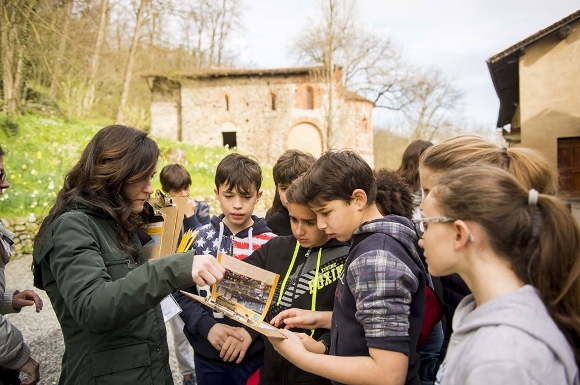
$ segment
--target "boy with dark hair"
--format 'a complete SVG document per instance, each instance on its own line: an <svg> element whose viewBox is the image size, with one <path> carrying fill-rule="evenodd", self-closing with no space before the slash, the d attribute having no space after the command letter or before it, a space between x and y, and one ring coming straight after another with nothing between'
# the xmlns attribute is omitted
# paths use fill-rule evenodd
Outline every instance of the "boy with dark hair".
<svg viewBox="0 0 580 385"><path fill-rule="evenodd" d="M198 228L199 234L193 246L197 254L210 254L216 257L220 252L233 256L238 259L243 259L275 236L268 227L264 219L252 215L256 204L262 195L261 187L262 177L261 168L255 160L239 154L229 154L218 164L215 177L215 193L220 202L223 213L219 216L214 216L209 224ZM263 343L258 333L224 316L179 293L175 296L182 309L181 317L185 324L185 333L194 350L194 359L198 385L224 384L245 385L248 379L263 364ZM203 295L202 291L210 288L191 287L186 291Z"/></svg>
<svg viewBox="0 0 580 385"><path fill-rule="evenodd" d="M162 168L159 178L163 191L174 197L189 197L190 189L192 182L190 174L185 167L179 164L170 164ZM210 222L210 212L209 205L203 201L199 201L189 198L185 213L185 217L183 223L183 232L191 229L195 229Z"/></svg>
<svg viewBox="0 0 580 385"><path fill-rule="evenodd" d="M275 237L247 258L247 262L280 275L273 299L265 318L266 322L270 321L279 313L290 309L331 313L334 303L334 293L349 250L349 244L329 237L324 231L317 228L316 215L303 199L301 177L297 177L291 184L286 193L287 205L293 235ZM275 385L303 384L316 385L330 385L330 380L300 369L279 355L268 341L265 341L265 355L264 364L260 370L260 379L262 384ZM330 345L330 333L329 324L313 328L291 328L292 331L306 333L312 337L312 350L324 354Z"/></svg>
<svg viewBox="0 0 580 385"><path fill-rule="evenodd" d="M274 233L278 235L292 235L292 231L287 206L286 192L292 181L302 174L305 173L316 160L313 155L295 149L291 149L285 151L278 159L273 168L273 177L280 202L280 206L277 212L272 215L267 221L267 223Z"/></svg>
<svg viewBox="0 0 580 385"><path fill-rule="evenodd" d="M317 216L317 225L330 236L342 241L351 240L351 248L337 287L332 318L330 355L316 354L308 351L300 338L293 333L282 331L287 336L287 340L270 340L277 350L294 364L307 371L332 379L335 384L345 383L392 384L420 384L417 372L419 365L417 346L424 314L426 274L417 250L417 236L412 223L409 219L392 215L383 217L375 203L377 188L372 169L359 155L352 151L329 151L319 158L303 178L305 198Z"/></svg>
<svg viewBox="0 0 580 385"><path fill-rule="evenodd" d="M196 385L195 369L192 348L183 332L184 324L181 318L173 316L169 321L170 328L173 336L174 342L175 353L179 371L183 378L182 385ZM162 168L159 176L161 185L163 191L173 197L189 197L189 193L192 182L190 174L185 167L179 164L170 164ZM183 221L182 233L195 229L210 222L209 206L206 202L192 200L194 199L188 198Z"/></svg>

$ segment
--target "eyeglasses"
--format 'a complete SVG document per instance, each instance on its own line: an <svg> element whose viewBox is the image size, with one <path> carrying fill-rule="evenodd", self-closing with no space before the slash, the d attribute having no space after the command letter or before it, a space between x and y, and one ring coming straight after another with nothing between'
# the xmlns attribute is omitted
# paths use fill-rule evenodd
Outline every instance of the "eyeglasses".
<svg viewBox="0 0 580 385"><path fill-rule="evenodd" d="M444 223L453 222L457 220L450 217L427 217L423 218L413 219L413 221L415 226L415 230L419 239L423 239L426 228L424 224L433 222L438 223Z"/></svg>
<svg viewBox="0 0 580 385"><path fill-rule="evenodd" d="M3 169L1 172L0 170L0 182L4 182L6 179L6 173Z"/></svg>

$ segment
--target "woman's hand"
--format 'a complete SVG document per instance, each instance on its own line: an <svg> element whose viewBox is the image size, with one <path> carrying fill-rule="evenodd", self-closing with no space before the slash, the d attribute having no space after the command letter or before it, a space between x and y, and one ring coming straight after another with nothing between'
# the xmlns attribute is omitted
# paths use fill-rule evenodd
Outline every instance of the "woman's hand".
<svg viewBox="0 0 580 385"><path fill-rule="evenodd" d="M222 279L225 273L225 267L220 263L217 260L214 256L210 255L193 255L192 273L192 277L197 286L202 286L214 284Z"/></svg>

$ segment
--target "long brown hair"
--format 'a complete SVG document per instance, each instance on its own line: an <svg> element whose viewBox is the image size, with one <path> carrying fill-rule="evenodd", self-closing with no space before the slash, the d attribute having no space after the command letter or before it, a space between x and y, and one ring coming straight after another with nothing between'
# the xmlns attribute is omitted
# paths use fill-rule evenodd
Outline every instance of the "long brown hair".
<svg viewBox="0 0 580 385"><path fill-rule="evenodd" d="M461 168L443 175L431 193L436 198L443 215L477 222L487 233L491 247L495 253L509 261L513 270L522 281L536 287L551 316L567 338L575 353L577 365L580 361L580 230L578 224L562 201L549 195L539 193L537 203L529 202L530 192L515 177L497 167L480 165Z"/></svg>
<svg viewBox="0 0 580 385"><path fill-rule="evenodd" d="M418 139L411 142L406 148L403 153L401 163L399 167L396 171L410 187L412 192L414 193L420 189L419 166L419 160L424 151L433 146L432 142Z"/></svg>
<svg viewBox="0 0 580 385"><path fill-rule="evenodd" d="M112 125L99 130L85 148L78 162L68 173L65 177L63 188L59 191L54 205L42 224L36 239L40 239L47 226L63 213L75 197L79 196L104 209L120 225L119 242L124 249L136 258L138 252L130 246L131 233L138 224L138 216L132 212L132 202L121 194L124 185L141 181L149 176L156 166L160 152L156 142L147 137L146 132L131 127L120 125Z"/></svg>
<svg viewBox="0 0 580 385"><path fill-rule="evenodd" d="M445 172L449 170L475 164L483 164L494 165L510 172L527 188L533 188L542 193L556 195L558 187L558 176L557 169L551 165L540 153L533 149L520 147L514 148L503 148L478 136L470 135L461 135L444 141L427 149L420 157L420 167L424 167L434 172Z"/></svg>

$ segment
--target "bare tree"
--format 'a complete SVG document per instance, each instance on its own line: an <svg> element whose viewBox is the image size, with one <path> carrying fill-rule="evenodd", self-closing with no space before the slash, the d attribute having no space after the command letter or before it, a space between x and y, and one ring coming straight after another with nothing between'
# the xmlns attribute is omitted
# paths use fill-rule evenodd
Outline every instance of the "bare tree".
<svg viewBox="0 0 580 385"><path fill-rule="evenodd" d="M342 82L345 89L358 93L373 101L376 108L391 111L412 136L421 136L432 137L438 130L451 124L449 113L462 96L438 70L418 71L405 61L399 49L389 37L380 35L378 31L365 28L357 19L356 0L321 0L322 16L318 22L312 21L302 31L290 45L290 52L303 64L322 64L328 73L333 73L330 69L336 67L342 68ZM332 105L332 88L334 83L328 77L324 81L329 91L325 109L327 123L329 144L340 143L340 128L335 126L339 109Z"/></svg>
<svg viewBox="0 0 580 385"><path fill-rule="evenodd" d="M99 63L105 39L108 22L109 4L108 0L100 0L100 6L99 19L93 48L88 59L89 63L89 68L88 75L84 83L85 85L79 93L80 100L78 113L81 117L85 117L89 115L97 98L96 95L96 81L99 71Z"/></svg>
<svg viewBox="0 0 580 385"><path fill-rule="evenodd" d="M92 55L91 54L89 77L89 82L94 83L98 72L99 66L100 53L102 49L104 39L106 31L108 16L108 0L101 0L101 7L98 30Z"/></svg>
<svg viewBox="0 0 580 385"><path fill-rule="evenodd" d="M179 21L182 37L181 48L194 58L191 64L194 68L220 67L231 64L235 54L228 49L228 43L235 32L242 30L241 18L243 8L240 0L194 0L177 4L175 16Z"/></svg>
<svg viewBox="0 0 580 385"><path fill-rule="evenodd" d="M123 82L121 98L117 115L117 122L121 123L124 122L124 110L126 106L130 88L130 83L133 72L133 67L137 50L138 50L140 33L144 15L148 6L149 6L150 0L140 0L139 6L136 17L135 30L134 28L133 36L130 48Z"/></svg>
<svg viewBox="0 0 580 385"><path fill-rule="evenodd" d="M410 86L412 96L411 101L401 108L401 114L405 123L404 127L410 135L412 139L419 139L432 140L440 131L447 130L453 130L458 119L453 114L462 95L444 75L438 69L430 69L419 72L413 81L413 85Z"/></svg>
<svg viewBox="0 0 580 385"><path fill-rule="evenodd" d="M53 99L57 97L58 86L60 79L62 64L67 44L67 40L69 39L68 33L74 0L65 0L63 11L63 20L61 33L59 45L55 61L54 62L50 91L49 95Z"/></svg>
<svg viewBox="0 0 580 385"><path fill-rule="evenodd" d="M408 101L408 97L398 86L404 75L400 69L401 55L390 39L380 36L375 32L366 29L358 22L356 0L341 1L337 0L321 0L320 5L322 16L318 22L310 21L308 26L290 44L290 52L301 64L321 64L324 68L322 79L327 89L325 100L325 117L327 128L327 138L329 147L341 147L340 128L337 124L342 120L340 116L342 110L339 105L333 105L336 99L335 72L338 67L342 70L342 86L347 90L361 94L374 101L376 105L391 109L399 109Z"/></svg>
<svg viewBox="0 0 580 385"><path fill-rule="evenodd" d="M341 91L337 89L337 62L342 68L343 79L349 78L349 68L344 67L343 61L345 41L349 39L356 28L353 22L356 11L356 3L352 0L341 1L335 0L320 0L319 4L322 15L321 22L311 22L309 27L303 30L291 44L291 52L295 54L299 61L323 65L321 69L310 75L319 79L325 84L324 100L323 104L326 128L326 148L341 148L343 139L340 135L341 131L338 125L340 110L340 106L335 104L336 94ZM346 86L346 80L342 84Z"/></svg>
<svg viewBox="0 0 580 385"><path fill-rule="evenodd" d="M24 58L31 26L30 20L38 1L12 0L1 0L0 5L0 61L2 68L3 92L5 104L4 109L7 114L17 114L21 112L22 90L24 81L23 76L23 72Z"/></svg>

